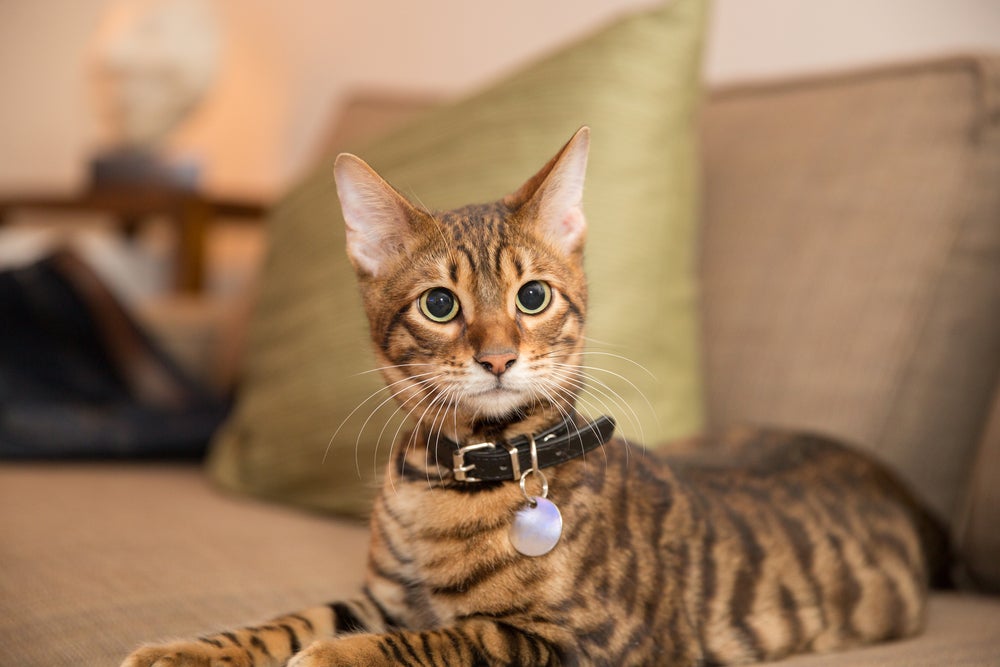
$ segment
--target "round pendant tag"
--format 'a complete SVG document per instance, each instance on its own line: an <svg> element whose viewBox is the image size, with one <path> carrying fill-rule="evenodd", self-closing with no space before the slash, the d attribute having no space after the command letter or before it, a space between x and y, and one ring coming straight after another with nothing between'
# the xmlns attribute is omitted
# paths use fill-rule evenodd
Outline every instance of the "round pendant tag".
<svg viewBox="0 0 1000 667"><path fill-rule="evenodd" d="M558 509L553 503L542 497L534 497L535 506L529 505L516 513L510 532L509 539L516 550L521 554L532 557L544 555L553 549L560 539L562 530L562 518Z"/></svg>

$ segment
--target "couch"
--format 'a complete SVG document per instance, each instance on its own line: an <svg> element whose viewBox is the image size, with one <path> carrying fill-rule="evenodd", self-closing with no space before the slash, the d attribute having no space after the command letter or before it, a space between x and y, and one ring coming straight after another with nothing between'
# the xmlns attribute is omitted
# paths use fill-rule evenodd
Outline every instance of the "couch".
<svg viewBox="0 0 1000 667"><path fill-rule="evenodd" d="M697 269L706 429L750 422L818 430L861 443L895 467L951 526L960 558L960 589L932 593L925 632L917 638L837 654L791 657L782 665L1000 665L1000 483L1000 59L969 56L712 91L701 111L702 216ZM0 463L0 666L112 666L140 642L179 637L250 622L357 591L364 565L368 529L362 520L338 517L221 490L196 462L132 462Z"/></svg>

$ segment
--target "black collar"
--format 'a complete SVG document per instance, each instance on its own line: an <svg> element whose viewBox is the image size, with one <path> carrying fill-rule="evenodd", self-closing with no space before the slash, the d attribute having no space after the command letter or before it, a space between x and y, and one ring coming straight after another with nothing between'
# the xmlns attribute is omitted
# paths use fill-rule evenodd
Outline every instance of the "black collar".
<svg viewBox="0 0 1000 667"><path fill-rule="evenodd" d="M579 426L570 418L533 436L521 435L508 442L483 442L462 446L452 441L445 439L453 451L453 471L456 482L518 481L523 473L532 469L532 437L539 469L560 464L582 455L609 440L615 430L615 422L611 417L603 416L592 422Z"/></svg>

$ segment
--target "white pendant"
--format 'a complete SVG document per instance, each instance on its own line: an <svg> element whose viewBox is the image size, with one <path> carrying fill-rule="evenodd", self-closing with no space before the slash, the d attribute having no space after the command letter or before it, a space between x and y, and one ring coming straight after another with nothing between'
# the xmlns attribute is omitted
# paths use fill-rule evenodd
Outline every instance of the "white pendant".
<svg viewBox="0 0 1000 667"><path fill-rule="evenodd" d="M510 532L509 539L516 550L523 555L533 557L544 555L553 549L560 539L562 530L562 517L558 509L553 503L542 497L534 497L534 506L530 504L516 513Z"/></svg>

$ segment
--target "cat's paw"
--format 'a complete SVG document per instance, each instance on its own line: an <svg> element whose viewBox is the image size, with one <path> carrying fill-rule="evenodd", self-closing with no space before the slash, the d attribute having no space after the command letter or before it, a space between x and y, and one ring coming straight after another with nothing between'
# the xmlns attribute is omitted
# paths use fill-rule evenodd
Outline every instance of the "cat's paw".
<svg viewBox="0 0 1000 667"><path fill-rule="evenodd" d="M135 651L124 660L120 667L253 667L253 659L246 650L235 646L219 647L200 642L188 641L182 641L165 644L145 646Z"/></svg>
<svg viewBox="0 0 1000 667"><path fill-rule="evenodd" d="M391 661L387 662L385 654L378 647L378 640L375 635L349 635L338 639L326 639L315 641L293 657L286 667L392 667L395 663Z"/></svg>

